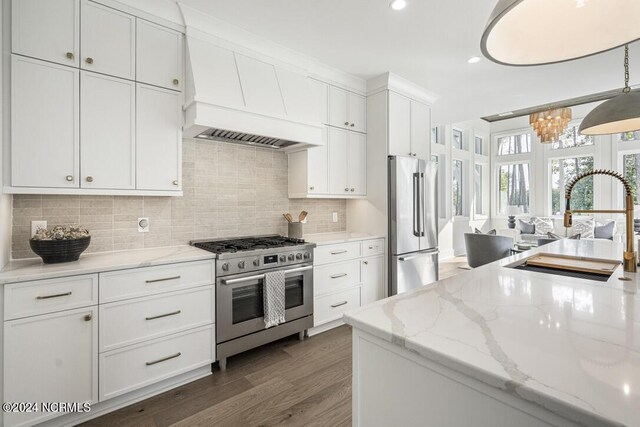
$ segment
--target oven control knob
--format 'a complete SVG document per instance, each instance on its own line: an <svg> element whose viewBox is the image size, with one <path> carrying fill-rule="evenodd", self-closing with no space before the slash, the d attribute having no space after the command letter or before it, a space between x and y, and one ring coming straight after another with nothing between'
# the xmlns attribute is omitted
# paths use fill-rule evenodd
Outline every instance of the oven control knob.
<svg viewBox="0 0 640 427"><path fill-rule="evenodd" d="M295 260L294 259L294 254L289 254L288 256L288 260L291 261Z"/></svg>
<svg viewBox="0 0 640 427"><path fill-rule="evenodd" d="M305 260L309 259L310 258L310 254L309 252L305 252L303 256Z"/></svg>
<svg viewBox="0 0 640 427"><path fill-rule="evenodd" d="M238 268L240 269L244 269L245 267L245 261L240 261L238 264Z"/></svg>
<svg viewBox="0 0 640 427"><path fill-rule="evenodd" d="M229 264L227 263L223 263L222 266L222 270L224 271L228 271L229 269Z"/></svg>
<svg viewBox="0 0 640 427"><path fill-rule="evenodd" d="M280 255L279 260L281 262L285 262L286 260L286 256L284 255Z"/></svg>
<svg viewBox="0 0 640 427"><path fill-rule="evenodd" d="M260 260L258 259L254 259L253 261L253 265L257 267L258 266L260 265Z"/></svg>
<svg viewBox="0 0 640 427"><path fill-rule="evenodd" d="M295 257L296 257L296 260L302 260L302 253L297 253Z"/></svg>

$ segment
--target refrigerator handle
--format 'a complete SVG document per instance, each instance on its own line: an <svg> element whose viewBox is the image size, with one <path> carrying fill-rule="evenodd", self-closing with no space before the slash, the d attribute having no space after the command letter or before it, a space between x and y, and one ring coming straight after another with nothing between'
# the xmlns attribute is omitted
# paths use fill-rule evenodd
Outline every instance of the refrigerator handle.
<svg viewBox="0 0 640 427"><path fill-rule="evenodd" d="M419 199L420 203L419 204L420 208L419 227L420 236L423 237L425 236L425 220L424 216L426 211L424 204L425 204L425 199L424 194L425 188L425 180L424 173L420 172L420 186Z"/></svg>
<svg viewBox="0 0 640 427"><path fill-rule="evenodd" d="M419 237L420 235L420 225L419 221L420 215L420 202L419 198L420 190L420 182L419 173L413 173L413 232L414 236Z"/></svg>

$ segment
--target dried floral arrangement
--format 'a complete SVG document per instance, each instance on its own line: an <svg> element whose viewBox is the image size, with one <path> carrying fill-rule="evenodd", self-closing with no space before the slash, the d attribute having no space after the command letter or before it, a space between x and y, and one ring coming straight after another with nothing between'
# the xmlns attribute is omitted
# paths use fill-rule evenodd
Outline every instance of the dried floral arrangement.
<svg viewBox="0 0 640 427"><path fill-rule="evenodd" d="M33 236L33 240L74 240L84 238L90 236L89 231L85 228L75 225L69 226L56 226L51 229L43 228L38 228L35 235Z"/></svg>

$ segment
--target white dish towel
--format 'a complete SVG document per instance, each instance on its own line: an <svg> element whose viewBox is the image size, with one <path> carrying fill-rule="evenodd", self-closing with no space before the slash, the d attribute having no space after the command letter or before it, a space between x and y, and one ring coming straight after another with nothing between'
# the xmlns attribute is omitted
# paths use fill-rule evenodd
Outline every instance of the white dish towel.
<svg viewBox="0 0 640 427"><path fill-rule="evenodd" d="M265 276L263 292L264 312L264 317L265 327L269 328L285 322L285 273L281 270L266 273Z"/></svg>

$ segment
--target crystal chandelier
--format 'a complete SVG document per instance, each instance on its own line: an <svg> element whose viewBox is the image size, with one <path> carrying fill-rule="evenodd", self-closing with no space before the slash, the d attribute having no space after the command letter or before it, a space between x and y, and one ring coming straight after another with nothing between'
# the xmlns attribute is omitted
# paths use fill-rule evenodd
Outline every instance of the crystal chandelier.
<svg viewBox="0 0 640 427"><path fill-rule="evenodd" d="M548 110L531 114L529 118L530 120L530 124L536 133L542 143L549 143L560 140L558 139L564 132L572 118L572 112L570 108L549 108Z"/></svg>

